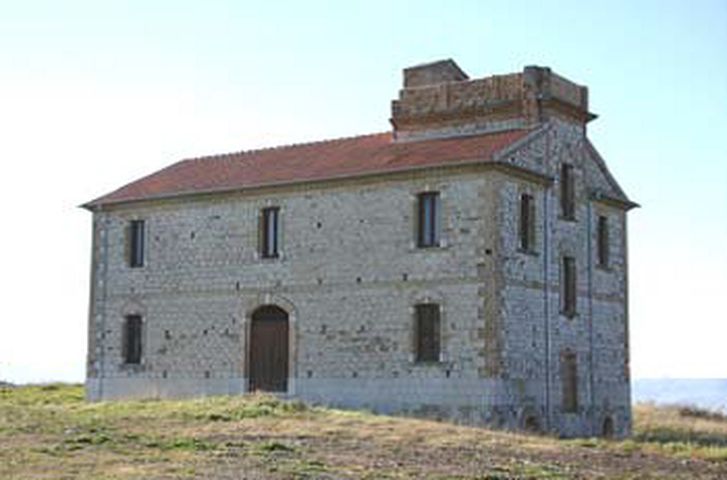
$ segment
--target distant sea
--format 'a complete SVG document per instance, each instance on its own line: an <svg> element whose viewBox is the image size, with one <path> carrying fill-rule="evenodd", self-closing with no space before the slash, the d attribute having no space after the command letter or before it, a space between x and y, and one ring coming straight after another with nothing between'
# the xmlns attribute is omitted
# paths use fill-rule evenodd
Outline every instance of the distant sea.
<svg viewBox="0 0 727 480"><path fill-rule="evenodd" d="M658 404L670 404L691 405L712 410L727 412L727 379L635 379L632 384L632 399L634 403L645 402L652 402Z"/></svg>

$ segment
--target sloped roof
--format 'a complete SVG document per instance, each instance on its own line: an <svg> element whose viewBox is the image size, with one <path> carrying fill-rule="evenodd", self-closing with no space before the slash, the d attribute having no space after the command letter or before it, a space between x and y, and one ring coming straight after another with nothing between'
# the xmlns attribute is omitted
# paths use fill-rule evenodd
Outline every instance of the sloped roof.
<svg viewBox="0 0 727 480"><path fill-rule="evenodd" d="M405 142L394 142L390 132L318 142L190 159L181 161L83 205L88 208L109 204L202 193L229 191L257 187L353 177L370 174L394 172L426 167L443 166L466 162L491 162L496 153L526 137L533 130L521 129L473 136Z"/></svg>

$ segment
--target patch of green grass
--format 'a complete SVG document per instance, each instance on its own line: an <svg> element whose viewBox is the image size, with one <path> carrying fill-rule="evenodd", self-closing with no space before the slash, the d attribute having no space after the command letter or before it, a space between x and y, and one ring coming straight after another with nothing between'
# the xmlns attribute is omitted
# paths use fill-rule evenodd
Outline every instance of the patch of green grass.
<svg viewBox="0 0 727 480"><path fill-rule="evenodd" d="M183 450L203 452L217 449L217 444L196 438L174 438L172 439L167 439L156 443L157 447L163 450ZM148 443L145 445L149 446L153 443Z"/></svg>
<svg viewBox="0 0 727 480"><path fill-rule="evenodd" d="M278 441L270 440L272 441L265 441L257 445L257 447L260 451L265 452L294 452L295 448L289 445L282 443Z"/></svg>
<svg viewBox="0 0 727 480"><path fill-rule="evenodd" d="M193 411L188 411L183 414L189 416L197 420L210 421L233 422L248 419L253 419L263 417L274 417L287 416L309 411L307 407L303 402L285 402L273 397L263 396L259 395L252 397L254 401L244 403L244 404L231 405L227 402L215 402L214 399L199 402L205 402L201 406L206 407Z"/></svg>
<svg viewBox="0 0 727 480"><path fill-rule="evenodd" d="M581 439L575 439L570 441L571 444L582 447L587 448L598 448L602 446L604 441L600 439L596 438L583 438Z"/></svg>
<svg viewBox="0 0 727 480"><path fill-rule="evenodd" d="M42 385L32 385L20 387L0 387L0 402L4 403L8 401L17 406L61 405L66 405L72 403L80 403L84 398L84 391L82 387L78 385L74 385L57 383Z"/></svg>

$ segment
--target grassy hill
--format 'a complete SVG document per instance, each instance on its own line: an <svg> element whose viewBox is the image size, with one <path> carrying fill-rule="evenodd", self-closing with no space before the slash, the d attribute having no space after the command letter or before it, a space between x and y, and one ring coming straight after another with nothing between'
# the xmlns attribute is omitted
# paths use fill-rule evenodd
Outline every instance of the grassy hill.
<svg viewBox="0 0 727 480"><path fill-rule="evenodd" d="M226 397L184 401L137 401L89 404L84 402L82 386L70 385L0 387L0 479L130 478L157 479L189 478L252 479L260 478L383 479L674 478L727 478L727 418L699 410L640 406L635 409L635 437L625 441L607 441L594 439L560 440L543 436L519 435L443 423L310 407L298 402L284 402L268 396Z"/></svg>

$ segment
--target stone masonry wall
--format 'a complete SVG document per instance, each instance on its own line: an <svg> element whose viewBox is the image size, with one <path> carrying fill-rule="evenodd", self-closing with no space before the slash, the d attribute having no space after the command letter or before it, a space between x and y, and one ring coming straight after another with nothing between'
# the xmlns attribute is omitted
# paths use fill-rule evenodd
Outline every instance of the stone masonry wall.
<svg viewBox="0 0 727 480"><path fill-rule="evenodd" d="M382 410L423 410L449 417L453 408L461 412L455 416L475 416L485 390L478 374L483 365L482 315L480 287L484 281L479 270L484 231L495 227L484 220L488 208L480 201L488 180L482 171L456 174L407 175L402 179L321 189L302 188L179 202L154 203L96 213L97 236L108 238L105 255L97 244L95 277L105 284L105 301L95 294L94 327L98 347L89 357L89 397L102 398L245 392L245 331L251 312L260 304L275 303L289 311L294 332L290 393L307 399L342 405L365 406ZM432 366L413 362L413 305L430 300L442 304L442 361ZM416 194L429 189L442 192L443 246L437 249L415 249L414 215ZM266 205L280 205L282 225L282 258L277 261L257 258L258 211ZM121 325L125 315L139 313L144 317L144 358L141 366L123 366L121 354ZM147 226L147 251L145 267L133 269L125 265L124 227L134 218L144 218Z"/></svg>
<svg viewBox="0 0 727 480"><path fill-rule="evenodd" d="M552 129L512 157L513 162L541 172L555 179L555 183L549 187L509 178L504 180L500 192L503 271L505 276L505 303L503 327L507 333L505 346L506 382L516 397L512 403L526 405L525 410L542 425L556 429L563 435L601 435L604 418L608 416L613 420L617 435L627 435L631 430L626 304L625 211L593 201L590 194L594 191L612 192L612 187L590 157L580 129L565 122L552 122ZM576 353L578 369L578 413L563 413L561 355L567 350ZM573 319L561 314L561 259L563 255L575 256L577 268L577 314ZM535 246L532 252L521 252L518 247L519 198L524 192L535 198ZM563 161L574 165L576 180L576 221L565 220L560 216L559 171ZM597 224L599 214L608 217L610 262L607 268L597 266Z"/></svg>
<svg viewBox="0 0 727 480"><path fill-rule="evenodd" d="M412 86L406 82L397 99L392 102L392 121L396 138L401 141L414 140L425 138L468 135L505 129L531 127L539 124L548 118L563 118L582 125L589 117L587 88L578 85L554 73L548 68L531 66L525 68L523 72L503 75L495 75L478 79L454 78L429 84L417 82ZM433 65L431 75L436 76L438 71ZM422 67L423 73L430 67Z"/></svg>
<svg viewBox="0 0 727 480"><path fill-rule="evenodd" d="M88 398L95 399L235 394L247 391L246 347L251 314L259 305L276 304L289 312L291 326L289 395L315 402L387 412L402 412L521 429L526 418L536 418L540 427L567 435L598 434L605 415L613 417L618 434L628 434L630 423L626 310L625 215L622 210L590 199L593 189L608 193L612 187L588 153L582 127L553 119L544 133L512 153L508 161L554 178L556 183L536 182L478 166L440 169L370 179L133 204L95 212L91 306L89 332ZM442 305L442 361L424 365L413 361L413 305L432 301ZM415 195L428 189L442 192L442 248L415 248ZM261 259L258 255L258 215L261 207L281 206L281 259ZM578 268L578 314L573 320L560 315L560 255L575 255ZM562 414L560 354L566 348L578 354L579 413ZM121 353L121 325L127 314L142 314L144 354L141 366L123 365ZM517 251L517 224L520 193L528 192L536 199L536 245L532 253ZM557 175L563 160L575 165L578 205L576 222L560 220ZM146 220L146 261L143 268L128 268L125 258L125 228L131 219ZM611 263L608 269L595 268L595 227L598 215L608 215L611 229Z"/></svg>

